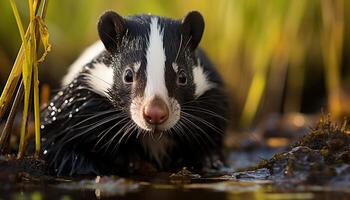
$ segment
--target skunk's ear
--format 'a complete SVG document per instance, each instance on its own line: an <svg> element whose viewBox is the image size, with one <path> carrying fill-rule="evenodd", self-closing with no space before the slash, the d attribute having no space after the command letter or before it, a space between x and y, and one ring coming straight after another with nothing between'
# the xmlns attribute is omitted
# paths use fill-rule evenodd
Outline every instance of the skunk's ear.
<svg viewBox="0 0 350 200"><path fill-rule="evenodd" d="M204 25L204 20L201 14L197 11L191 11L186 15L182 21L182 33L184 37L184 41L189 45L191 49L195 49L198 45L201 40L203 34L205 23Z"/></svg>
<svg viewBox="0 0 350 200"><path fill-rule="evenodd" d="M100 17L97 27L98 25L98 32L99 36L105 47L108 51L115 51L122 41L122 39L126 31L126 22L124 18L119 15L115 12L111 11L107 11Z"/></svg>

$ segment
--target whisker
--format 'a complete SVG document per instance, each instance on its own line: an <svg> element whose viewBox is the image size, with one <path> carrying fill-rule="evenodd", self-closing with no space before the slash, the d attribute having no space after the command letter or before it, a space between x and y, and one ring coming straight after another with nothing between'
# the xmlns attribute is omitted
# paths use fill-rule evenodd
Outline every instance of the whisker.
<svg viewBox="0 0 350 200"><path fill-rule="evenodd" d="M207 134L209 133L207 133L197 125L190 120L185 117L182 118L187 119L187 124L188 122L190 126L191 125L195 127L201 131L206 137L212 145L215 145L215 143L212 138ZM200 135L199 135L200 137L202 136ZM206 141L205 139L204 141Z"/></svg>
<svg viewBox="0 0 350 200"><path fill-rule="evenodd" d="M208 126L209 127L213 130L221 135L223 134L223 130L221 130L217 128L212 124L205 120L194 115L184 112L181 113L184 115L188 115L186 116L191 117L203 124Z"/></svg>
<svg viewBox="0 0 350 200"><path fill-rule="evenodd" d="M190 36L190 37L185 45L183 49L187 49L186 48L190 42L192 38L192 36Z"/></svg>
<svg viewBox="0 0 350 200"><path fill-rule="evenodd" d="M185 105L195 103L210 103L207 101L202 101L204 100L208 100L208 99L212 101L213 103L217 103L213 100L216 98L220 98L224 96L223 95L217 94L218 95L211 94L209 95L201 96L196 99L194 99L190 101L184 103L181 105ZM215 105L217 104L212 104Z"/></svg>
<svg viewBox="0 0 350 200"><path fill-rule="evenodd" d="M116 145L114 147L112 151L113 155L115 151L116 152L122 142L124 137L130 133L130 132L133 128L135 124L133 124L131 120L127 123L129 124L127 128L126 129L126 130L118 141Z"/></svg>
<svg viewBox="0 0 350 200"><path fill-rule="evenodd" d="M183 38L182 33L180 37L180 42L178 50L176 55L174 63L175 61L175 64L177 60L181 49Z"/></svg>
<svg viewBox="0 0 350 200"><path fill-rule="evenodd" d="M114 37L110 36L108 33L103 30L101 30L104 34L110 38L115 45L116 47L121 46L119 44Z"/></svg>
<svg viewBox="0 0 350 200"><path fill-rule="evenodd" d="M155 141L156 141L154 137L154 130L153 130L150 132L152 140Z"/></svg>
<svg viewBox="0 0 350 200"><path fill-rule="evenodd" d="M125 143L127 143L127 142L131 136L132 136L135 131L133 130L137 129L135 130L139 130L138 126L135 124L133 124L133 127L128 137L126 138Z"/></svg>
<svg viewBox="0 0 350 200"><path fill-rule="evenodd" d="M197 107L183 107L182 110L185 111L201 112L202 113L207 114L214 117L221 119L225 121L227 121L229 120L224 117L210 110L205 109Z"/></svg>
<svg viewBox="0 0 350 200"><path fill-rule="evenodd" d="M104 136L107 136L110 131L119 125L127 120L127 118L125 118L121 120L108 129L105 129L108 131L104 131L100 133L97 137L101 137L100 138L96 143L94 147L95 149L101 141L106 137Z"/></svg>
<svg viewBox="0 0 350 200"><path fill-rule="evenodd" d="M163 130L159 135L157 141L161 141L159 140L161 139L163 135Z"/></svg>
<svg viewBox="0 0 350 200"><path fill-rule="evenodd" d="M79 130L84 129L91 126L96 124L103 120L104 119L108 118L106 117L102 119L95 122L91 124L89 124L82 126L77 127L75 130ZM112 117L116 117L114 118L117 119L127 116L125 115L116 115Z"/></svg>
<svg viewBox="0 0 350 200"><path fill-rule="evenodd" d="M120 128L120 130L116 133L115 134L112 138L101 147L102 148L100 149L105 148L105 153L106 153L110 146L118 135L123 131L124 131L125 128L130 125L131 120L129 120L124 126Z"/></svg>
<svg viewBox="0 0 350 200"><path fill-rule="evenodd" d="M210 110L202 109L194 107L193 107L194 109L188 107L186 108L181 109L184 111L189 111L198 112L210 115L211 116L221 119L225 121L227 121L229 120L224 117Z"/></svg>
<svg viewBox="0 0 350 200"><path fill-rule="evenodd" d="M86 72L82 72L81 74L85 75L86 78L91 78L91 77L99 79L101 81L102 81L109 86L114 86L103 79L99 77L94 74Z"/></svg>
<svg viewBox="0 0 350 200"><path fill-rule="evenodd" d="M81 121L70 127L68 128L71 129L72 129L86 122L95 118L100 117L104 115L114 113L114 112L116 113L118 112L113 110L111 111L104 111L100 113L96 114L95 114L92 116L82 121Z"/></svg>
<svg viewBox="0 0 350 200"><path fill-rule="evenodd" d="M73 136L69 135L71 134L66 134L66 135L63 139L63 144L65 144L75 139L80 137L81 136L82 136L98 127L102 125L117 119L119 118L115 116L112 116L110 117L99 121L99 123L94 125L82 132Z"/></svg>
<svg viewBox="0 0 350 200"><path fill-rule="evenodd" d="M179 125L179 133L181 133L185 138L189 144L191 144L191 140L187 134L185 132L184 128L186 128L189 132L190 135L191 133L191 132L184 123L184 122L180 120L178 123Z"/></svg>
<svg viewBox="0 0 350 200"><path fill-rule="evenodd" d="M143 129L139 128L138 127L138 132L136 138L137 140L139 136L139 135L143 133Z"/></svg>
<svg viewBox="0 0 350 200"><path fill-rule="evenodd" d="M201 151L205 152L204 147L203 147L201 142L198 139L194 133L193 135L193 133L187 125L187 124L184 120L182 123L182 126L188 130L189 130L189 134L184 133L183 135L189 136L193 136L192 137L196 142L198 145L198 146L201 150ZM188 137L189 144L191 145L193 143L191 142L192 140Z"/></svg>

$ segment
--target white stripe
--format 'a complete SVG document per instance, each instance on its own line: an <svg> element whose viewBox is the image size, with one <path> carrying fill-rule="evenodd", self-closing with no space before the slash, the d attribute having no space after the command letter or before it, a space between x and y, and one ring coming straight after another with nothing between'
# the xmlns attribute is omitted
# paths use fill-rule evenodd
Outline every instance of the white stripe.
<svg viewBox="0 0 350 200"><path fill-rule="evenodd" d="M87 78L87 82L90 87L94 92L98 94L106 97L109 98L109 96L108 91L112 88L113 82L113 75L114 73L112 67L109 67L102 63L97 63L93 65L95 66L88 71L90 72L86 74Z"/></svg>
<svg viewBox="0 0 350 200"><path fill-rule="evenodd" d="M70 84L73 80L82 70L85 65L89 63L96 57L105 50L105 48L102 42L100 41L97 42L87 48L79 57L69 68L68 72L64 77L62 81L62 85L64 86Z"/></svg>
<svg viewBox="0 0 350 200"><path fill-rule="evenodd" d="M199 59L198 61L198 65L193 67L193 75L195 86L195 96L198 97L202 95L207 91L215 86L214 83L210 82L207 77L207 75L204 71L202 66L201 65Z"/></svg>
<svg viewBox="0 0 350 200"><path fill-rule="evenodd" d="M163 32L160 28L158 24L158 18L152 18L151 20L149 37L148 44L148 48L146 53L147 65L146 67L147 79L144 95L145 99L153 97L155 94L163 98L163 100L167 100L168 96L168 92L165 83L165 62L166 58L163 43Z"/></svg>

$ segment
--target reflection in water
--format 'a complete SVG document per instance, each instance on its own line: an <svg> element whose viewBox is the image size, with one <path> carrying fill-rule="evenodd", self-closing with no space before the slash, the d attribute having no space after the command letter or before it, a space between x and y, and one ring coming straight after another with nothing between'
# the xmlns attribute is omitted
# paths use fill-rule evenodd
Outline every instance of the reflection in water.
<svg viewBox="0 0 350 200"><path fill-rule="evenodd" d="M65 187L55 185L41 184L36 185L30 184L22 184L21 187L0 187L0 199L27 200L42 200L46 199L55 200L94 199L108 200L110 199L131 200L135 199L150 200L162 199L173 200L185 199L196 200L194 199L207 200L211 199L220 200L241 200L290 199L347 199L350 195L350 191L341 191L327 190L327 187L317 186L312 187L299 185L298 187L294 186L289 186L285 183L278 183L278 184L258 182L242 182L235 180L216 182L202 180L197 182L186 184L157 183L132 181L120 178L102 177L103 184L94 184L95 180L88 180L68 183ZM117 192L113 193L111 188L114 187L116 192L120 188L124 188L130 186L134 187L135 183L139 187L127 190L123 193ZM120 185L116 187L112 185L117 183ZM71 184L71 188L67 187ZM282 188L280 186L285 184Z"/></svg>

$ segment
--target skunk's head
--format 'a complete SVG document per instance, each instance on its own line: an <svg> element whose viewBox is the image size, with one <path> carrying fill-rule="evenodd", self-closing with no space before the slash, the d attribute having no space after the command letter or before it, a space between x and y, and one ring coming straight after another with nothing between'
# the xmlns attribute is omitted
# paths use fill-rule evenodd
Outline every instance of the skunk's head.
<svg viewBox="0 0 350 200"><path fill-rule="evenodd" d="M195 51L202 37L204 29L204 21L202 15L198 12L194 11L190 12L181 20L175 20L149 15L141 15L124 18L112 11L108 11L101 16L98 25L98 32L101 40L112 58L112 68L108 74L105 74L106 80L111 79L110 84L105 85L109 87L103 89L107 98L114 104L116 108L124 110L137 125L142 129L148 131L165 131L173 128L178 122L181 115L182 105L194 100L210 87L202 68L196 67L200 64L195 55ZM113 79L107 77L113 75Z"/></svg>

